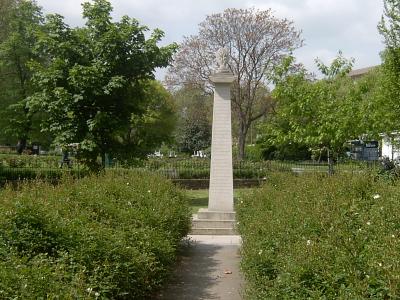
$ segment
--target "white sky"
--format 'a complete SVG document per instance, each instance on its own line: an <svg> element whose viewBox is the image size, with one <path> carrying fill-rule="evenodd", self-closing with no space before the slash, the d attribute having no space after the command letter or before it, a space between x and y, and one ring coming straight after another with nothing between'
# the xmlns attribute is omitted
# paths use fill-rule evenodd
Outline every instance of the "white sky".
<svg viewBox="0 0 400 300"><path fill-rule="evenodd" d="M307 68L312 71L316 70L314 59L318 57L328 64L336 55L338 51L342 49L344 56L356 58L354 69L380 64L380 58L379 54L384 48L381 37L377 30L377 25L383 12L383 0L111 0L114 10L114 18L119 19L123 14L138 19L141 25L147 25L150 29L159 28L166 32L162 44L182 41L182 37L197 33L199 23L205 19L206 15L221 12L226 8L245 8L254 7L260 9L272 8L276 17L292 19L296 28L302 31L302 36L305 41L305 46L295 52L298 61L304 63ZM64 16L66 23L72 26L81 26L84 22L81 17L81 0L37 0L38 4L42 7L45 13L58 13ZM164 71L157 71L157 79L163 79Z"/></svg>

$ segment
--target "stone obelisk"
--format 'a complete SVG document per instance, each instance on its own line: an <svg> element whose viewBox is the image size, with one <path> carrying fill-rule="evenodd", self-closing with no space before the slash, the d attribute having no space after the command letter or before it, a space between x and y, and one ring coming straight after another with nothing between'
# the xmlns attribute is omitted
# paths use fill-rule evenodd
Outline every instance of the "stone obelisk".
<svg viewBox="0 0 400 300"><path fill-rule="evenodd" d="M231 98L230 93L231 85L234 80L233 74L229 71L228 64L228 53L226 49L220 49L217 54L217 62L219 66L218 71L209 78L215 84L214 95L212 133L211 158L209 196L208 209L199 209L198 213L193 216L192 229L191 234L227 235L236 234L235 227L235 214L233 206L233 179L232 156L231 114Z"/></svg>
<svg viewBox="0 0 400 300"><path fill-rule="evenodd" d="M214 84L214 98L213 111L212 134L211 157L210 176L209 197L208 210L220 212L233 212L233 180L232 157L232 142L231 119L231 85L234 80L234 76L230 71L228 67L228 54L226 49L222 48L217 52L217 62L220 68L209 78Z"/></svg>

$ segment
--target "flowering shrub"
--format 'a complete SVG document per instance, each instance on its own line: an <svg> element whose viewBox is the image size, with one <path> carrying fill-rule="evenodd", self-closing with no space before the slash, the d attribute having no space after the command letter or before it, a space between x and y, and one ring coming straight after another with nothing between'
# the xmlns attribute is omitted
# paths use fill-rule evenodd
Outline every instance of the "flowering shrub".
<svg viewBox="0 0 400 300"><path fill-rule="evenodd" d="M178 189L165 179L143 172L112 173L99 177L88 177L78 181L66 181L57 186L36 182L24 186L18 191L7 189L0 194L0 299L138 299L150 294L158 287L168 275L170 268L176 257L177 246L181 238L188 233L190 221L190 212L187 202Z"/></svg>
<svg viewBox="0 0 400 300"><path fill-rule="evenodd" d="M262 189L258 189L246 195L237 202L239 229L243 239L242 258L242 267L248 281L247 295L251 299L399 299L400 292L400 183L391 184L385 181L364 175L344 175L336 176L308 175L297 176L286 174L277 174L270 177L268 182Z"/></svg>

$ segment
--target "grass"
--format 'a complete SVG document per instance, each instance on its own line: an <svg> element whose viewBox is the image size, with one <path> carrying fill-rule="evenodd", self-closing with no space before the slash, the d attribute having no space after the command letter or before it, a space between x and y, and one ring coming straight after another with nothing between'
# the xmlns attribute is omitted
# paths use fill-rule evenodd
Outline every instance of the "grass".
<svg viewBox="0 0 400 300"><path fill-rule="evenodd" d="M201 190L187 190L186 193L187 197L189 200L189 204L191 208L193 214L197 213L200 208L206 208L208 205L208 189L203 189Z"/></svg>
<svg viewBox="0 0 400 300"><path fill-rule="evenodd" d="M200 208L207 208L208 206L208 196L209 190L207 189L203 189L199 190L186 190L186 195L189 200L189 204L192 210L193 214L197 213ZM246 188L243 188L239 189L234 189L234 202L243 192L251 190L252 189Z"/></svg>

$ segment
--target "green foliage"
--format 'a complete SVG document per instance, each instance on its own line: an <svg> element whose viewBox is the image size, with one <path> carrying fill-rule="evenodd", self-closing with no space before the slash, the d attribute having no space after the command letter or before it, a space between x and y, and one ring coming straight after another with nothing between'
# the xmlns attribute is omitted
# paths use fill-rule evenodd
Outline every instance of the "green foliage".
<svg viewBox="0 0 400 300"><path fill-rule="evenodd" d="M0 183L2 187L6 183L14 182L15 183L21 183L26 180L37 180L35 179L44 180L47 182L55 183L59 181L62 177L68 173L72 177L83 177L83 175L87 173L86 171L70 170L67 171L59 169L53 169L45 168L39 169L19 167L17 168L6 168L2 166L0 168Z"/></svg>
<svg viewBox="0 0 400 300"><path fill-rule="evenodd" d="M211 118L212 120L211 111L211 103L209 95L206 95L200 88L188 87L187 86L174 93L174 99L177 104L180 116L176 131L175 133L177 146L183 152L190 153L208 148L211 144Z"/></svg>
<svg viewBox="0 0 400 300"><path fill-rule="evenodd" d="M251 145L246 145L245 156L246 160L256 162L262 160L263 156L262 151L259 146L259 144L249 144Z"/></svg>
<svg viewBox="0 0 400 300"><path fill-rule="evenodd" d="M24 167L31 168L57 168L61 159L61 156L44 156L28 155L6 154L0 154L0 163L3 167L20 168Z"/></svg>
<svg viewBox="0 0 400 300"><path fill-rule="evenodd" d="M104 165L105 154L113 151L117 151L133 138L131 134L139 122L143 127L149 122L154 125L154 121L142 120L154 117L148 112L157 106L156 101L164 97L165 93L160 87L147 81L153 79L154 68L167 66L176 47L174 44L163 47L157 45L163 35L162 31L156 30L146 39L147 27L139 25L138 21L125 16L118 22L112 22L111 16L112 6L107 0L96 0L83 4L83 15L86 20L86 26L79 28L70 28L59 15L48 15L42 31L38 32L37 52L47 58L41 63L37 61L30 64L34 74L33 80L38 91L28 102L30 110L45 112L49 115L43 123L43 129L56 136L55 142L62 145L70 143L81 143L77 153L85 164L94 169L98 167L96 162L98 155L102 156ZM164 110L158 117L169 111L164 104ZM139 137L146 140L146 135ZM138 151L134 146L133 152ZM144 130L139 128L139 133ZM151 89L150 93L145 89Z"/></svg>
<svg viewBox="0 0 400 300"><path fill-rule="evenodd" d="M6 184L10 183L15 186L19 185L28 180L31 181L37 179L52 183L58 183L63 177L67 176L75 178L80 178L88 175L88 170L78 167L70 169L68 168L60 169L60 157L52 156L38 156L28 155L6 154L0 154L0 187L2 187Z"/></svg>
<svg viewBox="0 0 400 300"><path fill-rule="evenodd" d="M378 170L378 174L380 177L390 181L398 181L400 178L400 166L397 164L392 160L387 157L384 157L381 161L380 169Z"/></svg>
<svg viewBox="0 0 400 300"><path fill-rule="evenodd" d="M60 156L44 156L0 154L0 185L2 186L7 183L20 184L27 180L34 180L38 179L53 183L58 183L63 177L80 178L88 175L88 170L78 165L73 163L71 168L60 168Z"/></svg>
<svg viewBox="0 0 400 300"><path fill-rule="evenodd" d="M0 2L0 41L3 41L8 34L9 30L9 25L10 11L13 7L14 6L16 1L14 0L4 0Z"/></svg>
<svg viewBox="0 0 400 300"><path fill-rule="evenodd" d="M338 55L332 62L330 66L325 65L321 60L317 58L315 61L319 70L326 78L326 79L331 80L335 79L337 77L342 77L347 75L351 70L355 60L353 58L349 60L344 57L341 51L339 51Z"/></svg>
<svg viewBox="0 0 400 300"><path fill-rule="evenodd" d="M291 142L285 142L278 145L272 145L268 143L271 137L269 136L263 135L258 142L260 148L262 148L262 157L266 160L278 160L299 161L303 161L310 160L311 154L309 148L305 145L301 145Z"/></svg>
<svg viewBox="0 0 400 300"><path fill-rule="evenodd" d="M1 112L0 125L2 128L0 139L5 143L19 139L25 144L27 139L31 137L34 131L38 131L38 128L33 125L39 121L27 107L27 99L33 92L31 81L32 72L29 69L28 64L31 59L39 59L34 50L37 40L36 33L42 25L43 19L41 9L34 1L6 1L5 4L9 8L2 11L5 30L0 40L0 108Z"/></svg>
<svg viewBox="0 0 400 300"><path fill-rule="evenodd" d="M236 209L238 214L239 228L243 240L242 253L242 266L248 283L247 290L249 299L396 299L400 297L399 265L400 255L400 221L399 216L400 186L398 181L393 185L370 176L361 175L321 176L290 176L286 174L277 174L270 177L267 184L261 189L254 190L238 200Z"/></svg>
<svg viewBox="0 0 400 300"><path fill-rule="evenodd" d="M380 23L378 24L378 28L379 32L383 35L387 48L392 49L398 49L400 46L400 0L383 0L384 6L384 14L381 19Z"/></svg>
<svg viewBox="0 0 400 300"><path fill-rule="evenodd" d="M294 57L287 57L281 66L276 69L274 80L276 84L273 94L277 101L274 115L261 126L262 134L260 140L265 152L270 152L269 148L274 147L282 152L289 145L293 145L301 149L326 149L338 153L342 151L345 142L367 133L375 134L374 126L379 120L372 120L371 105L371 96L374 84L369 77L355 82L346 75L352 67L352 61L346 59L340 54L329 67L317 60L317 64L326 78L317 81L312 79L305 69L294 68Z"/></svg>
<svg viewBox="0 0 400 300"><path fill-rule="evenodd" d="M379 88L376 99L376 114L382 117L380 119L381 123L380 126L381 132L390 133L399 129L400 101L400 23L400 2L397 0L384 0L384 14L378 26L379 32L383 35L386 48L382 53L382 58L381 75L378 82Z"/></svg>
<svg viewBox="0 0 400 300"><path fill-rule="evenodd" d="M382 76L380 94L380 98L377 99L381 105L379 112L386 117L386 121L383 123L388 125L386 128L385 132L397 131L399 127L398 121L398 117L400 113L400 94L399 85L400 73L399 69L400 63L400 50L398 49L396 50L390 50L386 51L383 55Z"/></svg>
<svg viewBox="0 0 400 300"><path fill-rule="evenodd" d="M116 158L123 160L132 159L132 157L138 158L142 158L164 143L171 144L173 140L173 133L175 129L177 121L176 108L171 95L160 83L154 80L140 81L138 93L141 95L141 114L132 114L129 128L116 137L117 142L112 148L112 155Z"/></svg>
<svg viewBox="0 0 400 300"><path fill-rule="evenodd" d="M172 184L163 179L147 173L130 171L109 173L105 176L86 178L77 182L69 181L55 187L39 182L27 185L17 192L7 189L1 193L0 226L0 288L1 298L37 299L41 298L80 299L141 299L147 296L160 286L169 273L169 269L174 260L180 239L187 234L190 222L190 210L186 199Z"/></svg>
<svg viewBox="0 0 400 300"><path fill-rule="evenodd" d="M169 159L163 160L155 159L151 159L143 162L143 168L153 171L173 179L179 178L180 179L208 179L210 174L210 159ZM258 179L263 178L270 172L279 170L280 171L285 170L290 171L291 169L290 165L283 165L278 162L254 161L236 161L233 162L233 177L236 179Z"/></svg>

